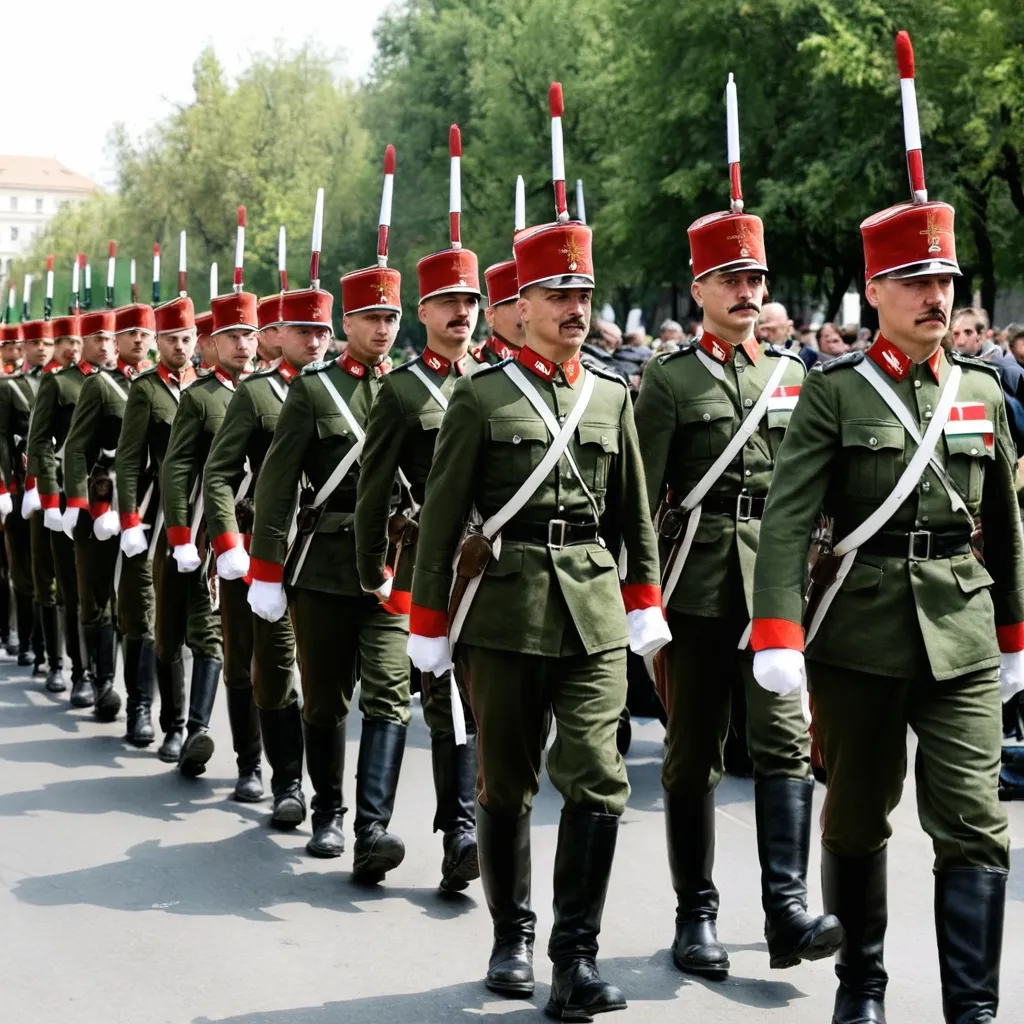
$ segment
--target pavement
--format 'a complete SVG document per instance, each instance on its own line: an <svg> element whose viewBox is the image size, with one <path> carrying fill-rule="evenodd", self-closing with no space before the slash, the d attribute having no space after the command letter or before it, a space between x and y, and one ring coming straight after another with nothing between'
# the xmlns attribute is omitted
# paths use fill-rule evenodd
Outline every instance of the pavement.
<svg viewBox="0 0 1024 1024"><path fill-rule="evenodd" d="M105 726L44 692L41 683L0 654L0 1021L10 1024L317 1024L541 1021L551 973L544 951L551 920L551 871L560 801L546 780L533 814L534 901L538 916L537 992L531 1001L503 1000L482 986L490 945L490 922L478 881L454 898L438 894L441 837L431 834L433 796L428 735L416 706L392 827L407 842L407 859L382 885L367 889L350 882L351 853L336 861L314 861L303 852L309 826L287 835L267 829L268 803L241 806L230 799L234 764L223 699L218 701L212 729L219 746L205 776L193 781L121 741L123 722ZM635 723L628 765L633 794L623 821L601 938L601 973L624 988L630 1007L608 1022L828 1022L835 985L831 960L771 972L763 937L751 782L727 778L719 790L717 881L723 896L718 930L733 960L729 981L711 984L682 976L670 962L674 904L666 863L659 777L662 727L648 721ZM890 848L889 1017L891 1021L941 1022L932 912L931 849L916 820L913 780L909 777ZM1006 922L1001 1020L1023 1019L1024 973L1024 878L1011 874ZM1024 805L1009 805L1015 858L1024 857ZM345 793L352 804L359 716L352 716ZM820 908L816 842L811 865L811 905Z"/></svg>

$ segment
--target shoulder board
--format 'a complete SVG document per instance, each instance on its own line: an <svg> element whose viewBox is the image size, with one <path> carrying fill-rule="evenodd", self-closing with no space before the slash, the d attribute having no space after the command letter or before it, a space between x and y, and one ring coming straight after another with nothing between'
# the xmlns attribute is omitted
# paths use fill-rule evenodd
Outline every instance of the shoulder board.
<svg viewBox="0 0 1024 1024"><path fill-rule="evenodd" d="M983 370L993 375L1001 382L1002 378L998 367L981 359L974 357L965 355L955 350L951 350L949 354L952 361L966 368Z"/></svg>
<svg viewBox="0 0 1024 1024"><path fill-rule="evenodd" d="M469 379L475 381L502 368L508 364L514 361L511 357L496 364L483 365L471 375L469 375Z"/></svg>
<svg viewBox="0 0 1024 1024"><path fill-rule="evenodd" d="M331 360L329 361L315 361L308 364L302 368L301 372L303 375L322 372L330 367L335 361Z"/></svg>
<svg viewBox="0 0 1024 1024"><path fill-rule="evenodd" d="M842 368L856 366L864 360L865 356L865 352L857 350L843 355L823 363L819 362L812 368L816 371L826 373L830 373Z"/></svg>
<svg viewBox="0 0 1024 1024"><path fill-rule="evenodd" d="M77 363L72 363L65 367L64 367L56 372L56 376L64 375L73 372L78 372L80 375L85 376L80 369Z"/></svg>
<svg viewBox="0 0 1024 1024"><path fill-rule="evenodd" d="M610 380L624 387L629 387L628 382L621 373L618 373L610 367L596 364L594 361L587 361L586 367L589 371L602 378Z"/></svg>
<svg viewBox="0 0 1024 1024"><path fill-rule="evenodd" d="M764 350L767 355L778 357L787 357L795 360L803 365L803 361L798 354L789 349L780 348L774 345L769 345Z"/></svg>
<svg viewBox="0 0 1024 1024"><path fill-rule="evenodd" d="M392 367L392 369L385 375L385 379L394 374L408 371L410 367L419 361L420 357L419 356Z"/></svg>
<svg viewBox="0 0 1024 1024"><path fill-rule="evenodd" d="M698 341L695 339L687 343L670 352L657 356L658 364L663 364L675 358L680 356L694 353L698 348Z"/></svg>

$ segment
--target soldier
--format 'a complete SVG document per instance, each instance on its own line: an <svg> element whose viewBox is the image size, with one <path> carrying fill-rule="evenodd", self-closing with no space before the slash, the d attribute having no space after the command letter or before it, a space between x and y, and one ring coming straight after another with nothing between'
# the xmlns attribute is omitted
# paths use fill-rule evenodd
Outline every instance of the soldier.
<svg viewBox="0 0 1024 1024"><path fill-rule="evenodd" d="M479 311L479 274L476 254L460 245L458 221L451 246L418 261L420 321L426 325L427 343L422 355L386 376L370 414L362 460L374 470L360 476L355 518L355 539L360 580L364 592L378 593L407 616L416 554L416 522L441 420L456 382L466 373L475 372L479 364L466 357ZM450 672L422 678L424 717L430 730L436 805L433 830L443 832L442 890L458 892L479 876L474 813L476 770L475 730L457 738L452 715L453 690ZM379 267L354 272L341 279L346 316L371 315L396 320L401 314L399 272L385 268L387 253L378 253ZM472 721L459 696L459 721ZM396 503L394 482L401 473L403 488ZM389 534L398 532L389 567Z"/></svg>
<svg viewBox="0 0 1024 1024"><path fill-rule="evenodd" d="M257 748L261 737L273 774L271 783L274 805L270 821L275 828L294 829L306 819L306 809L302 786L303 746L301 720L293 678L295 643L291 624L287 616L272 624L253 614L247 602L248 547L253 527L253 488L270 445L288 388L304 366L321 358L331 336L329 322L314 318L320 311L318 295L310 291L297 291L260 300L257 317L264 325L260 336L272 324L274 343L283 354L272 369L252 374L240 383L209 452L203 479L207 523L221 588L223 609L231 602L233 615L224 617L228 708L234 736L251 735ZM239 670L233 679L229 669L234 659Z"/></svg>
<svg viewBox="0 0 1024 1024"><path fill-rule="evenodd" d="M251 551L249 603L256 614L273 623L291 609L304 701L302 710L307 768L314 790L312 813L313 834L306 848L315 857L338 857L344 850L342 785L347 717L357 675L361 686L362 734L358 759L353 877L362 882L377 883L405 857L403 840L388 832L410 715L409 666L405 653L407 618L399 609L363 592L356 567L353 519L360 466L371 469L361 455L371 405L380 387L397 331L398 315L374 309L344 317L348 346L338 359L325 363L309 363L290 385L257 486ZM309 322L330 324L333 296L318 289L319 230L315 224L312 288L307 294ZM309 487L301 495L297 537L288 556L288 544L297 488L304 473ZM388 306L394 306L391 277L380 282Z"/></svg>
<svg viewBox="0 0 1024 1024"><path fill-rule="evenodd" d="M197 336L195 352L200 356L196 369L197 375L202 376L209 374L217 363L217 347L212 337L213 323L213 317L210 311L195 315L195 325Z"/></svg>
<svg viewBox="0 0 1024 1024"><path fill-rule="evenodd" d="M813 784L810 772L810 742L799 693L783 699L767 693L755 683L746 640L759 521L773 473L774 460L806 371L798 358L753 338L767 271L761 219L742 211L735 87L730 74L727 93L731 210L703 217L690 226L692 295L703 311L703 329L697 341L653 360L645 373L635 412L650 505L656 509L663 546L662 588L673 642L658 658L659 683L668 718L662 775L670 869L677 902L673 960L679 969L717 979L726 977L730 959L717 937L718 892L712 878L715 843L715 790L723 775L723 750L729 727L732 679L739 672L746 692L748 743L755 775L755 811L766 936L771 967L786 968L834 954L842 935L837 920L807 914L807 880Z"/></svg>
<svg viewBox="0 0 1024 1024"><path fill-rule="evenodd" d="M1000 701L1024 687L1024 555L1014 481L1016 460L997 374L988 364L941 348L952 306L956 261L953 207L927 199L909 37L901 31L897 43L912 199L875 214L861 224L866 265L866 297L879 314L880 335L870 349L833 360L809 375L782 446L763 522L755 575L753 642L755 676L763 686L779 694L803 686L805 669L814 701L814 724L829 782L822 822L822 875L826 908L840 918L846 934L837 962L836 1024L885 1021L886 843L906 770L908 724L917 734L916 776L919 816L935 850L935 919L945 1021L976 1024L996 1020L1009 842L1006 813L997 800L1001 724ZM821 511L833 525L830 549L816 562L806 635L801 623L809 537ZM976 523L983 529L984 564L971 548Z"/></svg>
<svg viewBox="0 0 1024 1024"><path fill-rule="evenodd" d="M533 992L532 954L535 920L530 901L530 808L538 787L549 706L558 724L548 758L549 774L564 798L554 868L554 921L548 951L554 965L548 1013L564 1020L589 1020L592 1014L626 1007L622 991L600 979L596 966L597 940L621 815L629 792L624 763L616 748L616 729L626 696L626 647L648 654L668 639L657 580L657 556L628 391L620 382L584 369L578 354L586 335L594 280L589 227L568 221L561 150L561 87L554 85L551 96L557 222L520 232L514 245L525 341L516 358L480 371L456 384L439 433L423 506L413 586L409 654L421 671L437 674L451 667L451 644L477 721L479 768L477 822L480 868L495 934L486 985L513 996ZM617 567L620 545L628 551L628 570L622 591Z"/></svg>
<svg viewBox="0 0 1024 1024"><path fill-rule="evenodd" d="M12 638L11 627L11 585L9 561L6 543L0 547L0 645L8 655L16 656L19 651L15 632ZM13 373L17 368L14 361L20 354L20 330L14 325L7 326L0 317L0 379ZM2 469L0 469L0 525L4 522L13 509L13 495L8 491Z"/></svg>
<svg viewBox="0 0 1024 1024"><path fill-rule="evenodd" d="M259 339L257 344L256 369L266 370L275 368L282 355L282 347L279 340L280 318L280 295L276 294L259 300L257 307L257 318L259 329Z"/></svg>

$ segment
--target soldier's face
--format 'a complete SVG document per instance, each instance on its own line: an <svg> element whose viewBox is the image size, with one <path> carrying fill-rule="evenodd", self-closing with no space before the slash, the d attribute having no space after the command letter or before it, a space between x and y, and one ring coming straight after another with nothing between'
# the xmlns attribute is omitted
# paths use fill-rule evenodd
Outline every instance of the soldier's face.
<svg viewBox="0 0 1024 1024"><path fill-rule="evenodd" d="M526 339L534 338L554 346L574 345L579 348L586 339L591 317L592 290L584 288L574 289L552 289L541 286L532 286L518 299L518 313L523 324Z"/></svg>
<svg viewBox="0 0 1024 1024"><path fill-rule="evenodd" d="M29 365L33 367L45 365L48 362L53 350L53 343L45 339L34 339L24 343L25 358Z"/></svg>
<svg viewBox="0 0 1024 1024"><path fill-rule="evenodd" d="M429 298L419 304L418 315L421 322L425 325L428 336L428 342L432 340L450 346L468 345L477 324L479 313L479 298L473 293L454 293Z"/></svg>
<svg viewBox="0 0 1024 1024"><path fill-rule="evenodd" d="M260 330L257 352L258 357L268 362L278 358L282 355L282 348L279 338L282 328L275 326L270 326Z"/></svg>
<svg viewBox="0 0 1024 1024"><path fill-rule="evenodd" d="M98 365L109 365L115 362L116 347L113 333L104 331L92 334L83 339L83 356L86 361Z"/></svg>
<svg viewBox="0 0 1024 1024"><path fill-rule="evenodd" d="M117 349L119 358L130 365L135 366L146 357L153 337L149 332L134 329L118 333L117 338Z"/></svg>
<svg viewBox="0 0 1024 1024"><path fill-rule="evenodd" d="M709 274L693 282L691 290L694 299L704 312L705 320L709 322L713 332L716 328L723 333L749 335L759 317L764 294L764 274L759 271L729 271Z"/></svg>
<svg viewBox="0 0 1024 1024"><path fill-rule="evenodd" d="M937 348L947 331L953 299L953 278L949 275L929 275L901 280L877 278L868 283L865 294L870 304L878 310L880 330L894 344L900 341L925 348L929 354Z"/></svg>
<svg viewBox="0 0 1024 1024"><path fill-rule="evenodd" d="M192 358L196 343L196 331L194 327L179 331L164 332L157 336L157 346L160 360L169 370L178 371L184 368Z"/></svg>
<svg viewBox="0 0 1024 1024"><path fill-rule="evenodd" d="M492 331L508 342L521 346L523 342L523 325L519 315L518 301L508 301L495 306L488 306L485 310L485 317Z"/></svg>
<svg viewBox="0 0 1024 1024"><path fill-rule="evenodd" d="M215 340L211 335L203 335L198 337L197 345L203 365L210 367L216 363L217 357L217 352Z"/></svg>
<svg viewBox="0 0 1024 1024"><path fill-rule="evenodd" d="M293 367L300 368L312 362L321 360L330 341L331 331L327 326L288 325L277 329L276 338L279 344L279 350L285 360Z"/></svg>
<svg viewBox="0 0 1024 1024"><path fill-rule="evenodd" d="M0 348L0 358L6 363L13 363L21 360L22 356L22 348L20 343L5 343Z"/></svg>
<svg viewBox="0 0 1024 1024"><path fill-rule="evenodd" d="M78 363L82 356L82 339L72 336L66 336L57 340L54 347L54 357L65 367Z"/></svg>
<svg viewBox="0 0 1024 1024"><path fill-rule="evenodd" d="M343 319L343 326L348 342L348 350L355 359L367 365L376 365L389 353L395 342L400 318L396 312L384 310L373 310L346 315Z"/></svg>
<svg viewBox="0 0 1024 1024"><path fill-rule="evenodd" d="M258 336L258 331L242 329L225 331L212 337L215 347L217 364L230 373L239 373L246 368L255 355Z"/></svg>

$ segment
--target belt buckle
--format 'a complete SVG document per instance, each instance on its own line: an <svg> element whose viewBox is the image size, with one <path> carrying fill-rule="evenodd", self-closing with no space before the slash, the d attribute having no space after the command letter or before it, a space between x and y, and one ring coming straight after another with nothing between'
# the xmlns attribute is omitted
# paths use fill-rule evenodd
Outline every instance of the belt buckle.
<svg viewBox="0 0 1024 1024"><path fill-rule="evenodd" d="M550 550L562 550L566 545L566 538L567 530L570 524L565 520L550 520L548 523L548 536L547 545ZM554 539L557 535L557 541Z"/></svg>
<svg viewBox="0 0 1024 1024"><path fill-rule="evenodd" d="M739 523L748 521L752 518L753 502L753 496L747 493L742 493L738 495L736 505L736 519Z"/></svg>
<svg viewBox="0 0 1024 1024"><path fill-rule="evenodd" d="M933 533L930 531L911 531L908 535L908 552L907 557L909 561L920 561L929 560L932 556ZM924 554L920 553L919 541L923 538L925 539Z"/></svg>

